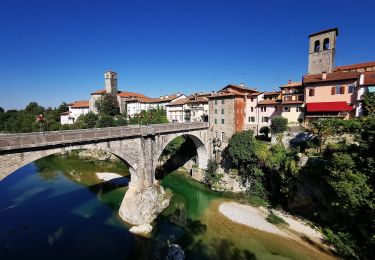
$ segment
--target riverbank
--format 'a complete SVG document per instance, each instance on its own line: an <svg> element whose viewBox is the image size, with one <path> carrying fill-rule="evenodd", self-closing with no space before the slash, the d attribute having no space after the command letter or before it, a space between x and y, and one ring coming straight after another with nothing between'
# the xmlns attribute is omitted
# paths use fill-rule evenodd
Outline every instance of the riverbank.
<svg viewBox="0 0 375 260"><path fill-rule="evenodd" d="M322 234L317 230L313 228L304 220L291 215L279 210L272 210L272 213L283 219L288 225L277 226L270 223L266 220L267 216L271 213L268 209L261 207L258 208L234 202L221 202L218 207L218 211L227 218L233 222L243 225L250 228L255 229L293 240L305 246L308 246L316 250L323 251L330 254L330 247L324 243Z"/></svg>

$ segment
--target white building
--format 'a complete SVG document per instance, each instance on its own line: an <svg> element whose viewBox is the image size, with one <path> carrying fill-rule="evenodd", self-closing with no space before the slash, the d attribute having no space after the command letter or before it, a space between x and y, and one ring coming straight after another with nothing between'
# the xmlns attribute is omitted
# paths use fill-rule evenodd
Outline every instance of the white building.
<svg viewBox="0 0 375 260"><path fill-rule="evenodd" d="M68 104L69 110L69 111L61 113L60 118L61 124L73 124L80 115L84 115L88 113L89 111L89 101L75 101L75 102Z"/></svg>
<svg viewBox="0 0 375 260"><path fill-rule="evenodd" d="M177 100L173 101L166 105L167 118L171 122L176 122L180 123L185 122L208 122L209 108L207 95L208 96L211 94L195 94L187 97L181 98Z"/></svg>

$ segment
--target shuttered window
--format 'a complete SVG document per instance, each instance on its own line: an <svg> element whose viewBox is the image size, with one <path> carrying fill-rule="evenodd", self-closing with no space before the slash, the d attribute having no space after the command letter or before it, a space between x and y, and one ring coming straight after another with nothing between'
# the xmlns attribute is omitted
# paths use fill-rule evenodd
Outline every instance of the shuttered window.
<svg viewBox="0 0 375 260"><path fill-rule="evenodd" d="M331 90L331 95L335 95L336 93L336 87L332 87Z"/></svg>
<svg viewBox="0 0 375 260"><path fill-rule="evenodd" d="M314 89L309 89L309 96L314 96L315 93L313 92L315 92Z"/></svg>

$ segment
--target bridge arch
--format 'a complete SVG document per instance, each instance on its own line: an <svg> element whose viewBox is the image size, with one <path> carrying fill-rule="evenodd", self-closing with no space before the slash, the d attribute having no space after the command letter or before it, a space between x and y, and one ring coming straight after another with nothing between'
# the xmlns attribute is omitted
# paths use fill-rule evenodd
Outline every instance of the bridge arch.
<svg viewBox="0 0 375 260"><path fill-rule="evenodd" d="M58 148L36 151L23 151L22 153L12 154L7 154L3 155L1 170L2 174L0 177L0 181L4 178L12 174L21 168L28 164L51 155L58 154L64 154L71 151L78 150L94 150L106 152L112 154L118 158L128 167L131 181L134 178L135 183L137 180L137 175L131 160L127 158L126 154L122 154L117 152L112 149L98 145L94 147L91 145L76 145L74 146L70 146Z"/></svg>
<svg viewBox="0 0 375 260"><path fill-rule="evenodd" d="M208 161L209 156L208 155L208 150L205 143L200 135L196 133L174 133L176 134L171 134L167 136L163 136L158 150L153 159L154 162L153 171L155 173L157 167L157 163L168 144L169 144L176 138L181 136L185 136L193 141L196 150L197 156L197 163L199 168L202 169L206 169Z"/></svg>

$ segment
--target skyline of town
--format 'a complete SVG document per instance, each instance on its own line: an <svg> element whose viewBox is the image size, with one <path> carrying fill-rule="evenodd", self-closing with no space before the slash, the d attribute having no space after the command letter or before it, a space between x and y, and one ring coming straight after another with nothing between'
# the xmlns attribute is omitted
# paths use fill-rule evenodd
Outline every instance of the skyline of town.
<svg viewBox="0 0 375 260"><path fill-rule="evenodd" d="M21 1L22 5L18 3L4 3L0 15L1 26L8 35L6 41L1 41L0 46L4 51L0 64L3 88L8 90L0 98L0 105L6 109L21 109L33 100L44 106L57 106L62 102L88 99L87 94L103 87L102 74L110 68L119 74L119 90L143 93L152 98L178 92L188 95L192 93L217 91L228 84L243 84L261 91L277 90L289 80L300 81L307 72L307 54L308 42L307 35L328 28L339 27L340 32L335 66L366 62L375 60L375 55L371 46L374 36L368 33L372 29L371 11L375 5L370 1L362 2L361 15L355 19L339 14L351 10L348 3L326 3L325 10L318 10L320 19L313 19L315 13L301 14L308 4L298 4L292 1L285 5L272 3L273 9L268 10L269 5L258 3L250 5L241 1L231 4L222 2L216 5L191 3L175 4L164 2L154 11L155 4L114 3L118 8L110 8L109 12L102 14L104 6L100 1L88 6L84 0L74 5L69 1L64 4L39 1L32 5ZM106 23L99 24L93 17L100 16L107 18ZM32 18L27 25L20 17ZM65 22L68 14L72 22ZM250 18L245 19L245 13L251 14ZM140 21L147 16L149 21ZM283 15L290 12L294 15Z"/></svg>

